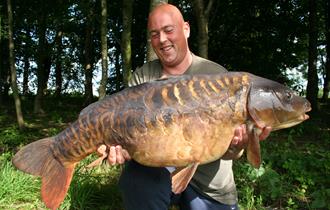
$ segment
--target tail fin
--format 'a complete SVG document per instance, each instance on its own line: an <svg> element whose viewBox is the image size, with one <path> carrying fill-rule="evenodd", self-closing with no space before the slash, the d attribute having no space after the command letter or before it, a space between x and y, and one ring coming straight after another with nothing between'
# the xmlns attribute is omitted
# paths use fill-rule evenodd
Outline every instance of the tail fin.
<svg viewBox="0 0 330 210"><path fill-rule="evenodd" d="M29 144L20 150L14 157L12 161L15 166L20 170L27 173L37 176L41 176L42 180L41 193L42 199L47 207L54 210L58 208L61 203L64 199L70 184L73 175L74 169L74 165L64 167L53 155L51 149L51 145L54 141L53 138L46 138Z"/></svg>

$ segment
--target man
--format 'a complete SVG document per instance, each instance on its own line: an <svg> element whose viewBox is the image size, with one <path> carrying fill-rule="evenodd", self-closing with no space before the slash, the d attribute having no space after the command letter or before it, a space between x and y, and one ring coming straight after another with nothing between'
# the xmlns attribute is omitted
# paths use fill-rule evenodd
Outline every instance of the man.
<svg viewBox="0 0 330 210"><path fill-rule="evenodd" d="M230 148L222 159L205 165L199 166L193 178L187 188L181 193L177 195L172 193L171 186L170 168L156 168L143 166L134 161L127 161L125 167L119 181L119 186L122 194L125 210L163 210L168 209L171 204L175 203L179 205L181 209L199 210L224 209L238 209L236 188L233 175L232 166L232 159L238 158L242 154L242 150L246 145L248 140L244 124L236 129ZM157 79L163 76L173 75L206 73L211 74L226 72L226 69L215 63L192 54L189 49L188 43L188 39L190 35L190 27L188 23L184 21L181 13L175 6L168 4L160 4L153 9L149 16L148 23L148 29L150 34L151 44L159 59L147 63L135 71L129 85L131 86ZM111 164L122 163L130 159L128 153L119 146L111 146L109 153L108 160ZM265 128L259 139L264 139L269 135L271 128Z"/></svg>

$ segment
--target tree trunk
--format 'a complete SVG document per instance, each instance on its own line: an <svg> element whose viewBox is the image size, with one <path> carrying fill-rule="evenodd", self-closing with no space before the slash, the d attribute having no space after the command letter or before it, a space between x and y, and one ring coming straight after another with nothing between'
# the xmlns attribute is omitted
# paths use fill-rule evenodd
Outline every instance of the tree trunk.
<svg viewBox="0 0 330 210"><path fill-rule="evenodd" d="M129 0L123 0L123 29L121 39L121 47L123 62L123 78L124 84L127 88L128 82L131 78L132 74L132 68L131 53L132 55L131 48L131 32L133 5L133 1Z"/></svg>
<svg viewBox="0 0 330 210"><path fill-rule="evenodd" d="M147 33L147 61L151 61L158 58L157 57L157 56L153 49L151 45L150 39L150 35L148 30ZM154 7L161 3L168 3L168 0L150 0L150 13Z"/></svg>
<svg viewBox="0 0 330 210"><path fill-rule="evenodd" d="M62 37L63 33L60 29L57 33L55 41L56 49L56 57L55 70L56 86L55 93L55 97L60 97L62 89L62 65L61 58L63 45L62 47Z"/></svg>
<svg viewBox="0 0 330 210"><path fill-rule="evenodd" d="M8 94L10 87L10 71L9 62L8 41L8 36L4 36L2 31L0 31L0 79L0 106L2 105L6 105L9 99L9 92ZM6 5L4 9L8 9ZM8 11L6 14L8 15Z"/></svg>
<svg viewBox="0 0 330 210"><path fill-rule="evenodd" d="M25 47L24 60L23 80L23 95L27 95L29 92L28 84L29 80L30 61L29 59L31 55L30 55L29 51L30 45L30 41L25 42L27 43ZM30 31L28 27L26 27L26 35L30 40Z"/></svg>
<svg viewBox="0 0 330 210"><path fill-rule="evenodd" d="M87 105L91 103L93 99L93 94L92 81L93 75L92 48L92 36L93 32L92 19L94 14L93 12L93 8L91 5L88 10L88 15L87 15L85 32L84 55L84 61L85 81L85 98L84 105ZM89 5L88 2L87 0L87 5Z"/></svg>
<svg viewBox="0 0 330 210"><path fill-rule="evenodd" d="M122 80L122 75L120 69L120 52L121 51L117 50L115 52L115 61L116 77L116 91L119 91L121 88L121 82L123 79Z"/></svg>
<svg viewBox="0 0 330 210"><path fill-rule="evenodd" d="M12 88L15 105L17 120L19 128L21 131L24 127L24 121L22 112L21 107L21 102L19 96L17 84L17 78L15 64L14 48L13 31L13 16L11 4L11 0L7 0L8 18L8 28L9 48L9 57L11 76L11 88Z"/></svg>
<svg viewBox="0 0 330 210"><path fill-rule="evenodd" d="M108 48L107 47L107 3L106 1L108 0L101 0L101 42L102 70L102 76L99 89L99 99L103 99L105 97L106 93L106 88L108 77L108 61L107 56L108 58L107 52Z"/></svg>
<svg viewBox="0 0 330 210"><path fill-rule="evenodd" d="M329 0L327 1L326 2L326 24L326 62L325 71L324 86L322 100L325 101L327 100L329 96L330 86L330 4Z"/></svg>
<svg viewBox="0 0 330 210"><path fill-rule="evenodd" d="M208 58L208 39L209 41L208 32L208 23L210 10L212 9L213 4L213 0L209 0L207 7L206 9L203 0L193 0L193 10L194 12L198 30L198 55L204 58Z"/></svg>
<svg viewBox="0 0 330 210"><path fill-rule="evenodd" d="M307 94L307 98L311 103L311 107L312 105L313 112L317 112L318 108L318 103L317 99L318 93L318 80L316 64L317 62L317 37L316 6L316 0L309 0L309 47L308 52L309 50L308 61L308 73Z"/></svg>
<svg viewBox="0 0 330 210"><path fill-rule="evenodd" d="M43 10L42 11L38 19L38 39L39 37L38 53L37 66L38 64L37 71L37 78L38 82L37 87L37 94L34 103L34 113L39 114L43 114L44 110L42 109L42 105L44 97L44 95L47 89L47 82L49 74L50 62L50 57L49 57L47 48L48 48L47 44L46 35L46 18L44 12L47 12Z"/></svg>
<svg viewBox="0 0 330 210"><path fill-rule="evenodd" d="M28 78L29 80L28 76L29 76L30 63L28 54L25 54L24 60L24 64L23 79L23 95L27 95L29 91L27 90L29 90L28 85Z"/></svg>

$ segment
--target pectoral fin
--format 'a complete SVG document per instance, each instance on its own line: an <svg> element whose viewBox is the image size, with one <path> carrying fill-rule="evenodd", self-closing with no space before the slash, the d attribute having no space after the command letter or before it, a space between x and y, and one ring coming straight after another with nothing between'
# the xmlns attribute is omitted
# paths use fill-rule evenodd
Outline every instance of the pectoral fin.
<svg viewBox="0 0 330 210"><path fill-rule="evenodd" d="M192 164L187 166L188 167L180 168L176 169L171 175L172 179L172 192L176 194L178 194L185 190L193 176L199 164L200 163L196 163Z"/></svg>
<svg viewBox="0 0 330 210"><path fill-rule="evenodd" d="M258 168L260 167L261 163L260 145L259 138L259 133L257 129L258 128L253 128L249 134L249 140L247 148L247 158L249 162L253 167Z"/></svg>

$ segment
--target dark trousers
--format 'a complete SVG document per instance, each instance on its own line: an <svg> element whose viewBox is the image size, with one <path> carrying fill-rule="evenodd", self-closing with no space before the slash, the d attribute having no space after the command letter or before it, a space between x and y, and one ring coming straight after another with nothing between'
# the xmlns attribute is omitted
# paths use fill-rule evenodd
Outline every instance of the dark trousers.
<svg viewBox="0 0 330 210"><path fill-rule="evenodd" d="M238 205L228 205L222 204L214 200L202 195L196 191L189 185L186 190L179 195L174 195L171 191L171 180L169 171L165 168L156 168L143 166L134 161L128 161L126 164L119 181L119 186L122 196L125 210L167 210L173 203L179 206L181 210L239 210Z"/></svg>

